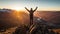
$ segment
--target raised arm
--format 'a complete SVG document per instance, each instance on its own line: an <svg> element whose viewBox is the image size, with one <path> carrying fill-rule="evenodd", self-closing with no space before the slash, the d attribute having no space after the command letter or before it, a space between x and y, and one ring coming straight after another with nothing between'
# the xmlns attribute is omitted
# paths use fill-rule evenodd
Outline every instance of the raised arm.
<svg viewBox="0 0 60 34"><path fill-rule="evenodd" d="M29 11L26 7L24 8L28 11Z"/></svg>
<svg viewBox="0 0 60 34"><path fill-rule="evenodd" d="M33 10L36 11L38 7L37 7Z"/></svg>

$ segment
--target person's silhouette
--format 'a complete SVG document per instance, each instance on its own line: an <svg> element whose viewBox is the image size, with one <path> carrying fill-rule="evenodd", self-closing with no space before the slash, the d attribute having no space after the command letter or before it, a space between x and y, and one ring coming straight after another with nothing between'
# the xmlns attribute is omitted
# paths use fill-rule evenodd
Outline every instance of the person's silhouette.
<svg viewBox="0 0 60 34"><path fill-rule="evenodd" d="M30 10L25 7L25 8L30 14L30 25L33 24L33 14L37 9L39 7L36 7L33 11L32 7Z"/></svg>

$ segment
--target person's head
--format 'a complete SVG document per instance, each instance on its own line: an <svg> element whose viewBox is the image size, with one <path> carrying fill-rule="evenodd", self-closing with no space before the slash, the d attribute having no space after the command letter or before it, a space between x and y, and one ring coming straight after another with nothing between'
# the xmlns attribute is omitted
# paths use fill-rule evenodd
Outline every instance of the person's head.
<svg viewBox="0 0 60 34"><path fill-rule="evenodd" d="M32 7L31 10L33 10Z"/></svg>

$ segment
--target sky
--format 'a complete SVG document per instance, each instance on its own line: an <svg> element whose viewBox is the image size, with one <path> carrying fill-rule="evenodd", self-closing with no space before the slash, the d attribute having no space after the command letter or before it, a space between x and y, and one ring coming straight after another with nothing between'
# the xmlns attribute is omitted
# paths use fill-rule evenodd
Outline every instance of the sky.
<svg viewBox="0 0 60 34"><path fill-rule="evenodd" d="M24 7L27 7L28 9L33 8L34 10L37 5L39 11L40 10L55 10L60 11L60 0L0 0L0 8L4 8L13 9L17 9L24 10Z"/></svg>

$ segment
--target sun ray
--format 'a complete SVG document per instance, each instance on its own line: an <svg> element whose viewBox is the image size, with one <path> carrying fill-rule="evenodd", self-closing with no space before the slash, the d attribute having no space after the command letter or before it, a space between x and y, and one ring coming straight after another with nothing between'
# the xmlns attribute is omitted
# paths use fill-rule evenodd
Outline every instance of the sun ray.
<svg viewBox="0 0 60 34"><path fill-rule="evenodd" d="M23 8L18 6L14 6L10 8L17 11L23 10Z"/></svg>

